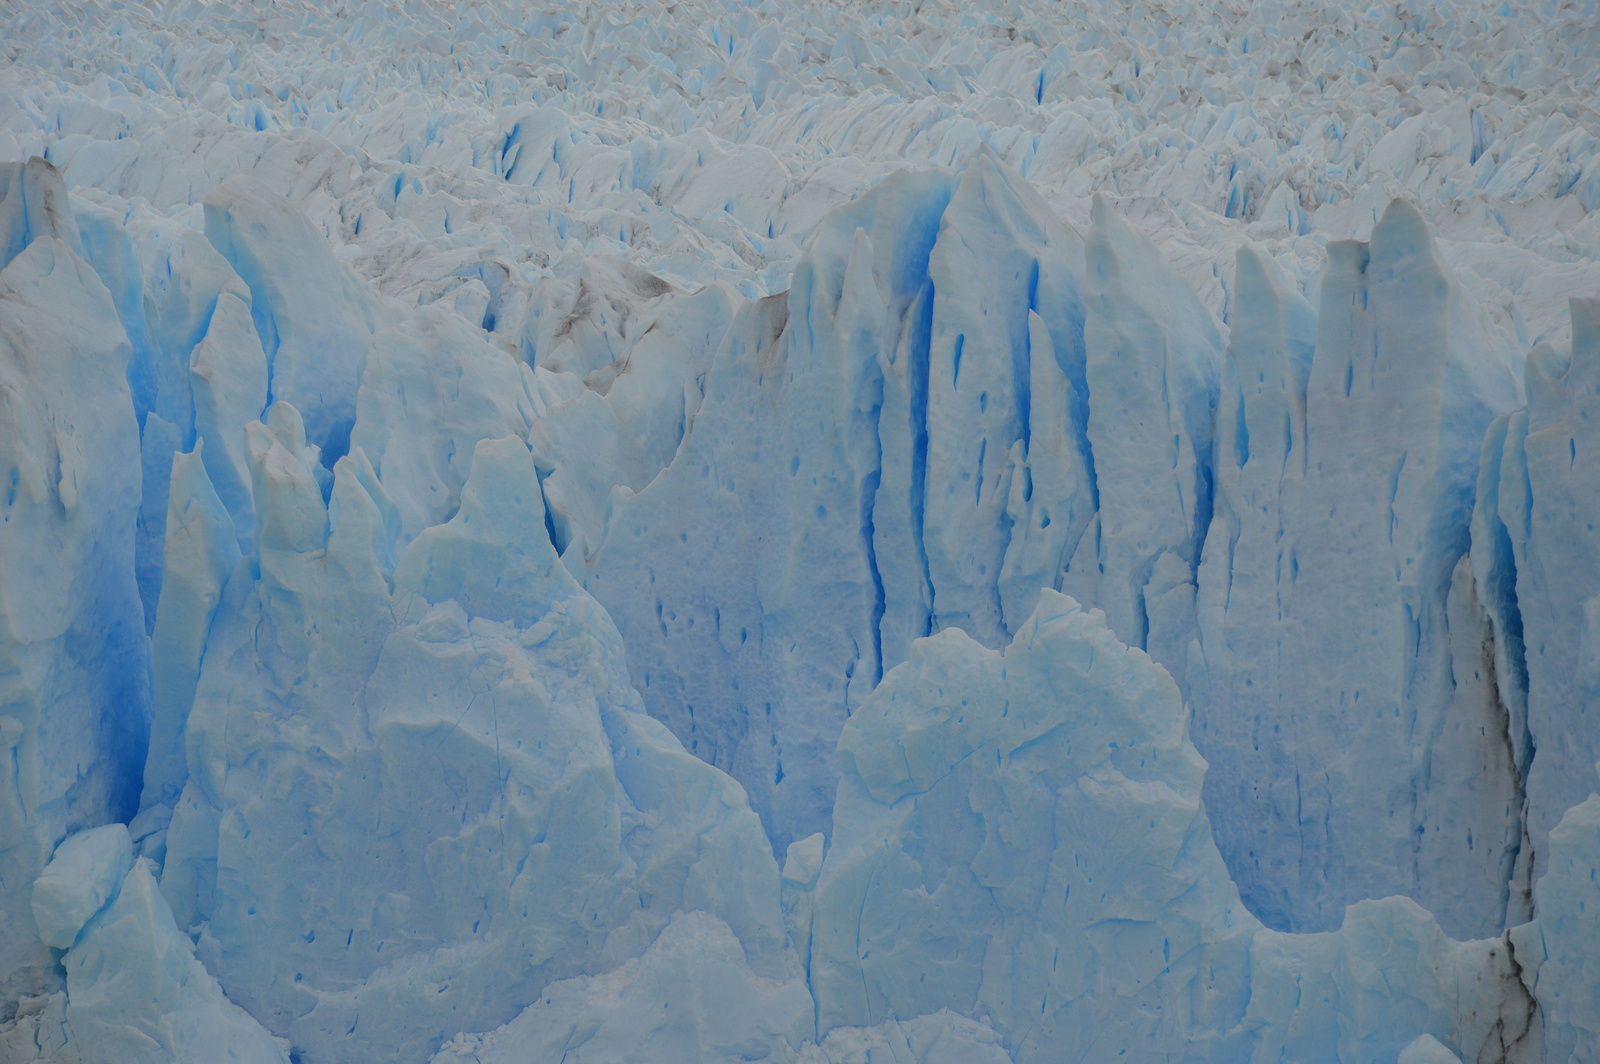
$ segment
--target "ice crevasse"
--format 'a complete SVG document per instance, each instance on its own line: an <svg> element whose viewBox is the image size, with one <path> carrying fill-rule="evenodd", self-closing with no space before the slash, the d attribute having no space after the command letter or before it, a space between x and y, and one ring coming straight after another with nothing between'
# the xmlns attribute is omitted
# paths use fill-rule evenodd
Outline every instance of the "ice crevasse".
<svg viewBox="0 0 1600 1064"><path fill-rule="evenodd" d="M816 224L787 292L754 299L717 282L689 292L625 262L593 281L640 317L621 352L580 313L531 362L447 308L406 306L363 282L293 202L249 176L220 183L191 226L152 221L154 236L68 190L44 159L0 169L0 442L6 513L0 532L0 933L1 1053L13 1060L586 1061L1588 1061L1600 1038L1600 805L1595 780L1592 483L1600 302L1573 300L1571 342L1520 352L1448 266L1419 210L1397 199L1362 241L1333 242L1313 304L1267 255L1239 250L1225 326L1144 234L1103 197L1072 225L985 147L958 166L893 174Z"/></svg>

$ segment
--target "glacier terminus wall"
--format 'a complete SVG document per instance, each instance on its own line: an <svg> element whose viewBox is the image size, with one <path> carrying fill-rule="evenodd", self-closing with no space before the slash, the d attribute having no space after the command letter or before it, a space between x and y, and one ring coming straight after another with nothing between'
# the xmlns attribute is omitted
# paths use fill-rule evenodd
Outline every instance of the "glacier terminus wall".
<svg viewBox="0 0 1600 1064"><path fill-rule="evenodd" d="M509 0L45 0L0 7L0 1064L616 1064L1043 1064L1127 1061L1329 1064L1600 1064L1600 6L1592 0L1348 5L1285 0L514 3Z"/></svg>

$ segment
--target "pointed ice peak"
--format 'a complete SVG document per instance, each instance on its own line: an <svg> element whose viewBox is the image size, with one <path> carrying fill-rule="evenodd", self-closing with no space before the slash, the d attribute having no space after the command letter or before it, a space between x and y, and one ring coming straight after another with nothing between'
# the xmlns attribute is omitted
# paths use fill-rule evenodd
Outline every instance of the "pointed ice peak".
<svg viewBox="0 0 1600 1064"><path fill-rule="evenodd" d="M1217 364L1209 371L1213 377L1219 365L1224 333L1220 324L1162 254L1148 235L1122 217L1108 198L1097 192L1091 201L1091 228L1086 241L1085 255L1091 302L1098 292L1103 307L1111 309L1106 299L1127 304L1131 312L1118 311L1131 320L1139 318L1142 312L1160 309L1147 323L1160 329L1169 324L1174 313L1192 319L1197 329L1193 343L1180 343L1179 348L1199 353L1179 355L1180 359L1198 357L1200 363L1213 361Z"/></svg>
<svg viewBox="0 0 1600 1064"><path fill-rule="evenodd" d="M158 382L157 408L170 420L182 425L183 417L172 405L184 399L182 384L194 350L211 329L212 318L224 293L243 302L247 312L251 298L249 289L227 261L200 232L186 228L181 237L181 253L172 255L165 265L171 278L157 304L159 308L149 321L153 339L179 380ZM145 299L159 298L147 289Z"/></svg>
<svg viewBox="0 0 1600 1064"><path fill-rule="evenodd" d="M1402 1050L1397 1064L1460 1064L1460 1058L1430 1034L1424 1034L1417 1037Z"/></svg>
<svg viewBox="0 0 1600 1064"><path fill-rule="evenodd" d="M814 887L824 859L825 837L819 832L789 844L782 873L782 879L784 883L802 890L809 890Z"/></svg>
<svg viewBox="0 0 1600 1064"><path fill-rule="evenodd" d="M348 451L361 366L381 314L381 301L334 252L327 238L296 205L260 181L243 174L225 181L204 198L205 236L232 266L250 290L252 317L268 362L271 398L293 402L304 415L306 435L322 450L323 460L330 464Z"/></svg>
<svg viewBox="0 0 1600 1064"><path fill-rule="evenodd" d="M175 804L188 776L184 732L193 702L205 641L225 584L241 559L234 523L211 481L203 457L204 439L197 439L193 452L173 455L164 547L165 570L151 643L152 679L152 716L150 741L146 757L141 808Z"/></svg>
<svg viewBox="0 0 1600 1064"><path fill-rule="evenodd" d="M1276 303L1290 305L1298 302L1306 313L1314 313L1293 281L1271 255L1254 246L1242 245L1236 254L1236 276L1235 307L1260 299L1269 299Z"/></svg>
<svg viewBox="0 0 1600 1064"><path fill-rule="evenodd" d="M1392 200L1370 235L1373 259L1392 269L1398 263L1414 256L1436 258L1436 246L1430 225L1417 208L1407 200L1398 198Z"/></svg>
<svg viewBox="0 0 1600 1064"><path fill-rule="evenodd" d="M1008 231L1007 235L1020 242L1043 243L1047 241L1046 222L1056 220L1054 213L1032 185L1006 163L985 143L981 143L969 159L962 175L957 197L976 195L988 210Z"/></svg>
<svg viewBox="0 0 1600 1064"><path fill-rule="evenodd" d="M1528 352L1524 365L1524 380L1527 398L1530 433L1536 433L1555 424L1582 418L1585 397L1600 391L1600 299L1572 297L1569 301L1573 339L1569 350L1547 342L1538 343Z"/></svg>
<svg viewBox="0 0 1600 1064"><path fill-rule="evenodd" d="M353 536L364 551L367 547L386 575L392 573L396 565L395 550L403 531L400 514L363 450L356 446L350 453L337 461L334 468L334 485L329 505L330 551L335 550L342 537Z"/></svg>
<svg viewBox="0 0 1600 1064"><path fill-rule="evenodd" d="M864 284L869 280L874 258L873 245L865 229L858 226L853 233L850 253L845 276L845 286L847 290L858 285Z"/></svg>
<svg viewBox="0 0 1600 1064"><path fill-rule="evenodd" d="M298 454L306 448L306 436L303 418L297 409L290 403L280 400L267 410L266 424L276 438L293 453Z"/></svg>
<svg viewBox="0 0 1600 1064"><path fill-rule="evenodd" d="M197 549L209 554L215 551L217 559L229 566L238 560L238 551L233 542L232 520L213 486L203 459L205 444L204 438L197 438L192 452L173 454L167 528L169 553ZM192 527L190 522L201 516L207 523L205 528ZM176 548L172 543L175 536L188 543L188 548ZM223 540L213 543L209 539L214 532L223 534Z"/></svg>
<svg viewBox="0 0 1600 1064"><path fill-rule="evenodd" d="M1160 253L1146 234L1125 219L1106 195L1097 191L1092 197L1090 213L1091 233L1088 239L1091 244L1114 245L1126 244L1140 249L1160 259Z"/></svg>
<svg viewBox="0 0 1600 1064"><path fill-rule="evenodd" d="M553 603L577 590L577 584L561 564L545 529L545 507L531 452L523 441L515 436L478 442L458 513L447 523L424 530L407 548L395 573L396 592L411 592L428 604L454 599L473 616L530 626L547 612Z"/></svg>
<svg viewBox="0 0 1600 1064"><path fill-rule="evenodd" d="M1237 254L1228 354L1235 361L1241 381L1269 372L1276 376L1292 369L1303 393L1315 340L1316 312L1294 283L1271 256L1253 247L1242 245Z"/></svg>
<svg viewBox="0 0 1600 1064"><path fill-rule="evenodd" d="M321 549L327 543L327 510L312 466L316 461L316 449L305 445L304 427L299 413L290 403L279 401L268 412L268 423L253 422L244 429L250 454L257 523L257 549L264 554L274 548L303 552Z"/></svg>
<svg viewBox="0 0 1600 1064"><path fill-rule="evenodd" d="M791 315L804 310L807 291L819 291L832 297L826 308L836 307L858 230L865 232L873 249L873 278L883 289L892 314L901 314L926 281L929 255L940 230L941 222L958 182L953 174L944 170L905 170L889 175L864 196L827 214L817 227L792 277L790 305Z"/></svg>
<svg viewBox="0 0 1600 1064"><path fill-rule="evenodd" d="M34 156L25 163L0 163L0 269L4 268L34 240L46 236L61 240L76 254L82 254L82 245L78 227L72 215L66 189L59 171L42 157Z"/></svg>
<svg viewBox="0 0 1600 1064"><path fill-rule="evenodd" d="M1421 272L1418 282L1438 290L1442 294L1454 285L1454 273L1440 257L1432 228L1408 200L1390 200L1389 206L1372 230L1367 270L1371 281L1388 282ZM1404 357L1407 352L1396 352Z"/></svg>
<svg viewBox="0 0 1600 1064"><path fill-rule="evenodd" d="M1524 366L1524 380L1528 403L1529 431L1536 432L1566 419L1570 413L1570 400L1566 385L1572 363L1571 354L1550 343L1542 342L1533 346L1528 353Z"/></svg>

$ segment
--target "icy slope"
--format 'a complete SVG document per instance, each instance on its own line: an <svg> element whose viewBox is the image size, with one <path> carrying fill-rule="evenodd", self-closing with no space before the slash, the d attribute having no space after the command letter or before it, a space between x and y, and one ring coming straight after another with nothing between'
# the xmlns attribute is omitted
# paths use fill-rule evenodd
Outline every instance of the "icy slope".
<svg viewBox="0 0 1600 1064"><path fill-rule="evenodd" d="M1590 1061L1595 1058L1597 612L1593 408L1597 401L1600 13L1587 3L1340 9L1310 5L524 5L343 3L22 5L0 16L0 975L0 1059L584 1060L1027 1061L1057 1058Z"/></svg>

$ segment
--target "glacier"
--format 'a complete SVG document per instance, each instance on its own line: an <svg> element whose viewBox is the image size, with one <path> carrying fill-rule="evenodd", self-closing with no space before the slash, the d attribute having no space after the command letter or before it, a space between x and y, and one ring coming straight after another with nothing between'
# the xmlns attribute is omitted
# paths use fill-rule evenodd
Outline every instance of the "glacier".
<svg viewBox="0 0 1600 1064"><path fill-rule="evenodd" d="M717 1062L996 1064L1127 1060L1451 1064L1600 1061L1600 452L1600 7L1592 0L1370 4L994 0L847 5L699 0L524 5L501 0L38 0L0 13L0 1062Z"/></svg>

